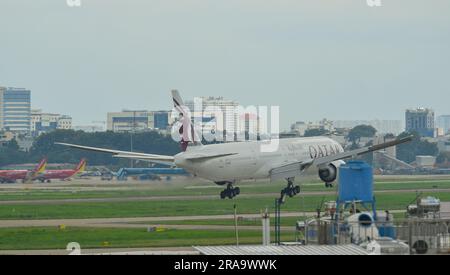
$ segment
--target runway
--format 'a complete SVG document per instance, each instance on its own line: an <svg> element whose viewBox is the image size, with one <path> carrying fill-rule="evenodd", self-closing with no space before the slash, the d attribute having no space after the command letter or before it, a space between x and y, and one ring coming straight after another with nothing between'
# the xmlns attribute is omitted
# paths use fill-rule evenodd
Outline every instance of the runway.
<svg viewBox="0 0 450 275"><path fill-rule="evenodd" d="M212 216L187 216L155 217L118 218L73 219L59 219L37 220L2 220L0 223L0 228L36 227L58 227L61 225L73 227L115 228L137 228L160 227L168 229L180 229L199 230L203 229L208 230L234 230L234 226L218 225L182 225L164 224L164 222L189 221L200 221L223 220L234 221L234 215L214 215ZM295 217L304 217L302 216L312 217L318 213L315 212L282 212L282 218ZM238 219L261 219L261 214L245 214L243 215L238 215ZM244 226L240 225L239 228L243 230L260 230L262 226ZM284 230L293 231L294 227L287 227L282 229ZM403 213L403 210L398 210L396 211L391 211L391 213Z"/></svg>
<svg viewBox="0 0 450 275"><path fill-rule="evenodd" d="M88 203L99 203L122 202L156 201L169 201L192 200L217 200L220 195L181 195L179 196L151 196L129 197L96 198L70 199L57 199L35 200L10 200L0 201L0 205L21 205L25 204L32 205L58 205L65 204ZM405 193L430 192L449 193L450 189L440 188L438 189L422 189L400 190L382 190L374 191L375 194L383 194L388 193L392 194ZM238 198L276 198L281 195L278 193L263 193L259 194L241 194ZM303 192L299 195L309 196L337 195L337 191L316 191L312 192Z"/></svg>
<svg viewBox="0 0 450 275"><path fill-rule="evenodd" d="M193 255L200 255L200 253L193 248L189 247L162 247L160 248L113 248L91 249L85 249L81 248L81 255L180 255L184 256ZM0 255L69 255L70 251L59 249L57 250L0 250Z"/></svg>

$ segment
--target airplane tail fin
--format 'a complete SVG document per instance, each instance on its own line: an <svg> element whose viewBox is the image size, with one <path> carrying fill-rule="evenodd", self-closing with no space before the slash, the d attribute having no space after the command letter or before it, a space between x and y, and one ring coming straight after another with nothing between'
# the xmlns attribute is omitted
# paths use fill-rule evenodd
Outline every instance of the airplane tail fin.
<svg viewBox="0 0 450 275"><path fill-rule="evenodd" d="M36 167L33 172L37 174L42 173L45 171L47 164L47 159L45 158L40 161L40 162Z"/></svg>
<svg viewBox="0 0 450 275"><path fill-rule="evenodd" d="M40 161L40 163L32 170L27 172L27 174L24 180L25 184L26 183L32 182L34 178L38 176L39 174L44 173L47 165L47 159L45 158Z"/></svg>
<svg viewBox="0 0 450 275"><path fill-rule="evenodd" d="M182 125L179 130L179 134L181 135L181 139L180 143L182 152L185 152L190 143L196 144L197 145L201 145L201 138L197 134L194 127L190 114L190 110L185 106L182 98L180 94L177 90L171 90L174 107L180 113L181 117L180 116L180 121Z"/></svg>
<svg viewBox="0 0 450 275"><path fill-rule="evenodd" d="M77 172L75 172L76 174L81 173L85 171L87 165L87 161L84 159L82 159L75 170Z"/></svg>
<svg viewBox="0 0 450 275"><path fill-rule="evenodd" d="M178 90L173 90L171 91L173 100L174 106L179 112L183 112L183 106L185 106L180 94Z"/></svg>

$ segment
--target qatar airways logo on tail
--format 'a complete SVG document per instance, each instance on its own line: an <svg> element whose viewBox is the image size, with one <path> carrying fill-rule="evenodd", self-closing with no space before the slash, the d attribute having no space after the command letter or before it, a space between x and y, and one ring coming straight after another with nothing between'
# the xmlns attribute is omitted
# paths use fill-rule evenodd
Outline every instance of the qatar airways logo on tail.
<svg viewBox="0 0 450 275"><path fill-rule="evenodd" d="M171 133L174 141L184 143L198 143L205 142L209 143L218 142L231 142L265 140L261 144L260 152L274 152L278 150L279 146L280 121L279 110L279 106L249 106L245 107L235 104L218 101L212 104L208 101L207 104L203 98L195 98L194 101L189 103L190 107L186 106L181 106L182 110L175 108L172 111L172 120L176 121L172 127Z"/></svg>

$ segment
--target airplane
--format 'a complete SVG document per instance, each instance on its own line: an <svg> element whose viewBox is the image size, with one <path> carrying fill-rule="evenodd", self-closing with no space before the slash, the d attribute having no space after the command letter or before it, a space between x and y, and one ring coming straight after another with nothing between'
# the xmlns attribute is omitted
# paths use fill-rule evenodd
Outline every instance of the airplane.
<svg viewBox="0 0 450 275"><path fill-rule="evenodd" d="M14 183L18 180L22 180L22 183L25 183L29 181L32 181L33 178L44 172L47 164L47 160L46 159L42 159L38 165L32 170L1 170L0 173L0 183Z"/></svg>
<svg viewBox="0 0 450 275"><path fill-rule="evenodd" d="M115 150L64 143L55 143L57 144L83 150L113 154L114 157L139 160L155 163L172 165L184 169L193 175L212 181L218 185L227 187L220 194L221 199L232 199L241 193L239 187L235 187L236 183L249 180L263 180L270 179L270 182L282 179L287 181L287 186L281 192L280 202L284 202L287 196L292 197L300 193L300 186L295 186L295 178L301 177L304 172L312 167L318 168L319 178L324 182L326 187L331 187L333 182L337 179L339 167L348 159L411 141L413 137L409 137L345 152L343 147L339 143L328 137L289 138L276 140L279 148L273 152L263 152L269 150L260 150L267 145L267 141L234 142L221 144L203 145L195 142L195 131L188 112L178 91L174 90L172 94L174 107L180 115L181 126L179 131L182 136L180 143L182 152L174 156L159 155ZM184 131L188 128L192 131Z"/></svg>
<svg viewBox="0 0 450 275"><path fill-rule="evenodd" d="M57 170L47 170L42 173L39 174L32 179L35 180L42 182L51 182L52 179L66 180L71 178L72 177L85 171L86 165L87 163L85 159L82 159L78 165L75 169Z"/></svg>

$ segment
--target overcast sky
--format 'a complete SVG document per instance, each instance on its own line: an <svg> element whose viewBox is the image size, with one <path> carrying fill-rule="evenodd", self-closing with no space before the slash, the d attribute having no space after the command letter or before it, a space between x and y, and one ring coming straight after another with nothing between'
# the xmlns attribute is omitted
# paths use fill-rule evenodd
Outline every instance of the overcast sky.
<svg viewBox="0 0 450 275"><path fill-rule="evenodd" d="M177 88L185 98L212 95L235 99L243 105L280 105L283 129L296 120L343 119L403 119L405 108L422 106L434 108L438 114L450 114L450 0L382 0L383 7L369 8L364 0L83 0L80 8L69 8L65 0L0 0L0 86L26 87L32 90L33 107L41 108L48 112L57 112L72 115L76 124L88 124L96 120L106 120L106 112L127 109L171 109L170 90Z"/></svg>

